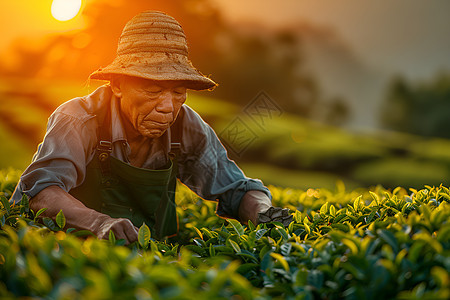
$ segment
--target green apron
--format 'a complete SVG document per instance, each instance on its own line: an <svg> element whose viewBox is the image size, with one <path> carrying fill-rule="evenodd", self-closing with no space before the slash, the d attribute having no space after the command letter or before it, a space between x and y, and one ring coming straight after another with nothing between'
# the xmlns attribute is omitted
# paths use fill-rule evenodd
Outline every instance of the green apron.
<svg viewBox="0 0 450 300"><path fill-rule="evenodd" d="M73 189L69 193L79 200L83 202L86 206L115 218L128 218L135 226L139 227L145 222L150 228L154 237L161 238L177 235L178 227L175 199L177 164L177 157L180 146L179 142L181 131L180 127L182 116L180 114L172 128L170 161L164 169L152 170L135 167L111 156L112 149L110 136L110 121L102 122L109 126L107 129L100 127L99 140L95 156L87 166L85 180L81 185Z"/></svg>

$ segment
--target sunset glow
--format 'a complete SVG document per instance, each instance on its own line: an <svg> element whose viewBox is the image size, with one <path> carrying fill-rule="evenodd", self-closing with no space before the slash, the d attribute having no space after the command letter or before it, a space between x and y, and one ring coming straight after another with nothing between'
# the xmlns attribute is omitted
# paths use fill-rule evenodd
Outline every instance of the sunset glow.
<svg viewBox="0 0 450 300"><path fill-rule="evenodd" d="M80 10L82 2L81 0L53 0L52 4L51 9L52 16L56 19L60 21L67 21L73 18L77 15Z"/></svg>

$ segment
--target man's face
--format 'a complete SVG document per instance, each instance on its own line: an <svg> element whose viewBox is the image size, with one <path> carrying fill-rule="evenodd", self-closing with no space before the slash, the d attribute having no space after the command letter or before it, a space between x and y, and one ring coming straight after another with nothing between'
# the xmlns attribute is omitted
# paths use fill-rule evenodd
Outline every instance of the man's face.
<svg viewBox="0 0 450 300"><path fill-rule="evenodd" d="M117 81L112 82L111 86L115 95L120 98L120 105L123 115L131 125L133 129L143 136L150 138L158 138L166 131L175 120L182 105L186 99L186 88L182 81L155 81L134 77L125 77Z"/></svg>

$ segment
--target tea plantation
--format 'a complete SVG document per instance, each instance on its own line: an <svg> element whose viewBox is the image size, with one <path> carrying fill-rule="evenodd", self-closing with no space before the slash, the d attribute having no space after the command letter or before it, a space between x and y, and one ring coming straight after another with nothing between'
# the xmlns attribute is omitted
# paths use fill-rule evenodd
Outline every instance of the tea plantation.
<svg viewBox="0 0 450 300"><path fill-rule="evenodd" d="M322 189L295 190L271 187L274 205L288 207L293 215L293 222L286 228L277 222L244 226L233 220L224 220L214 215L215 203L203 201L180 185L178 194L179 236L167 241L154 241L147 226L143 225L139 232L139 242L126 246L111 233L108 241L101 241L86 232L77 232L65 226L65 219L61 212L55 220L39 218L40 213L29 210L27 198L20 205L10 206L7 201L18 178L18 171L8 170L0 174L1 203L0 222L0 299L30 298L47 299L319 299L450 299L450 191L444 186L433 187L427 186L420 190L399 188L386 190L379 186L374 188L349 191L339 182L334 191Z"/></svg>

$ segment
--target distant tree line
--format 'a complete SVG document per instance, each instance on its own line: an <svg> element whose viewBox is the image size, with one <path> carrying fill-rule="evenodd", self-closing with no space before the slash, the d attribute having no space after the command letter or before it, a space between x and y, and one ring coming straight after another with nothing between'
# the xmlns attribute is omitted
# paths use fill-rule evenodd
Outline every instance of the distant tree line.
<svg viewBox="0 0 450 300"><path fill-rule="evenodd" d="M393 79L389 87L381 115L382 122L386 128L406 132L423 136L450 138L450 74L438 74L435 78L427 82L418 83L409 81L407 79L400 77Z"/></svg>

